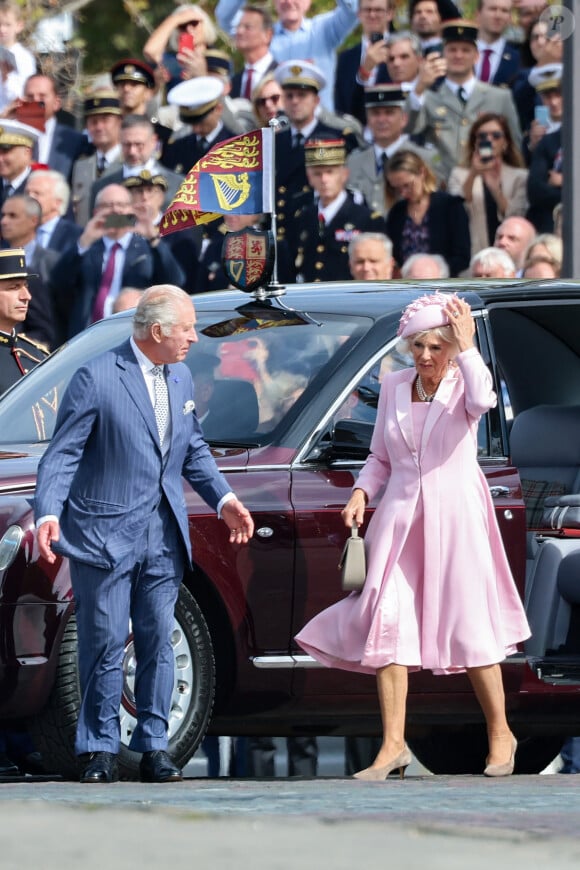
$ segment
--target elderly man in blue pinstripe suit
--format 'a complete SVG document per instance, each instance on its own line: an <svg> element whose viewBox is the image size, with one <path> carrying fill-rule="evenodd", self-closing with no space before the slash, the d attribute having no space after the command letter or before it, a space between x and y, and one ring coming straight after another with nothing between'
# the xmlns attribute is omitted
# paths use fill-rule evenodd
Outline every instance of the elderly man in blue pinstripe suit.
<svg viewBox="0 0 580 870"><path fill-rule="evenodd" d="M157 285L146 290L135 312L133 338L77 370L62 400L53 439L40 463L35 504L39 553L52 564L59 553L69 558L78 627L78 650L82 700L76 739L76 753L90 756L80 780L87 783L112 782L118 779L117 755L120 741L119 709L122 687L121 661L129 622L132 618L137 664L135 688L138 721L129 748L143 753L140 768L142 781L165 782L181 780L181 772L166 752L168 715L174 676L170 636L177 593L191 551L183 492L182 475L227 524L231 543L246 544L253 533L253 519L219 472L202 435L194 410L192 378L183 360L196 337L194 307L189 296L173 285Z"/></svg>

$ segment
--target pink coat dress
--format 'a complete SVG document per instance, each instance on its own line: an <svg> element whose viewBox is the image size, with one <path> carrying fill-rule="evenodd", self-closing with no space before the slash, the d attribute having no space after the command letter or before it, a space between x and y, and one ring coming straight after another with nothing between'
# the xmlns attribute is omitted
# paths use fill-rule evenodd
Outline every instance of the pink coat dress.
<svg viewBox="0 0 580 870"><path fill-rule="evenodd" d="M391 663L443 673L461 672L467 668L499 663L531 634L507 560L486 479L477 462L477 429L480 416L496 404L491 377L476 348L461 352L440 385L432 404L412 403L412 388L416 373L414 368L386 375L382 385L370 454L356 484L372 499L385 487L365 535L367 559L367 578L362 592L352 594L315 616L295 638L302 648L325 665L368 674Z"/></svg>

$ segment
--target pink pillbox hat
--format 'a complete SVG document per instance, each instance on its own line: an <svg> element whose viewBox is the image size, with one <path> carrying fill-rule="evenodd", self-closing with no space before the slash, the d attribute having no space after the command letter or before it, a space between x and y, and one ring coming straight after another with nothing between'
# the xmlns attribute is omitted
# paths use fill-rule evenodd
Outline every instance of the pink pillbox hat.
<svg viewBox="0 0 580 870"><path fill-rule="evenodd" d="M423 296L415 300L406 307L401 317L397 334L404 339L412 335L430 330L442 326L449 325L449 319L445 308L452 294L444 294L437 292L430 295Z"/></svg>

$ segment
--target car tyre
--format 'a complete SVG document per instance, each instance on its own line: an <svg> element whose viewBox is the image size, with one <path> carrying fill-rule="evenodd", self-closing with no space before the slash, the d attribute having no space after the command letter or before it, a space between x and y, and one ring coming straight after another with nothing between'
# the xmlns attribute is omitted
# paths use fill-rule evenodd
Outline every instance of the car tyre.
<svg viewBox="0 0 580 870"><path fill-rule="evenodd" d="M170 717L168 751L177 766L183 767L196 751L207 729L213 706L215 690L215 664L211 636L200 608L188 589L182 584L175 610L175 622L172 639L175 655L175 680ZM80 771L79 762L74 750L76 726L80 704L80 691L77 662L77 641L76 620L73 614L68 622L63 635L53 689L45 708L28 722L29 729L36 747L44 758L47 769L68 779L77 779ZM127 745L134 721L130 677L132 640L130 636L127 643L124 665L125 676L123 698L120 711L122 726L122 744L119 756L121 778L131 780L139 779L140 754L130 751Z"/></svg>
<svg viewBox="0 0 580 870"><path fill-rule="evenodd" d="M460 727L456 729L440 727L434 727L417 737L408 740L409 746L420 763L435 775L469 774L473 775L482 774L488 749L486 730L484 724ZM519 737L515 768L515 774L538 774L557 756L564 741L563 737L548 736Z"/></svg>

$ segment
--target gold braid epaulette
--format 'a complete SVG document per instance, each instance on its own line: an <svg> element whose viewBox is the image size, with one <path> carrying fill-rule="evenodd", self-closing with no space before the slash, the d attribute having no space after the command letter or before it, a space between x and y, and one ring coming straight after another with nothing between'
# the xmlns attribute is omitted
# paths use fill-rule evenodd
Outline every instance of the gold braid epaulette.
<svg viewBox="0 0 580 870"><path fill-rule="evenodd" d="M37 349L43 352L49 356L50 352L48 346L29 337L23 333L18 333L17 338L19 340L23 340L27 342Z"/></svg>

